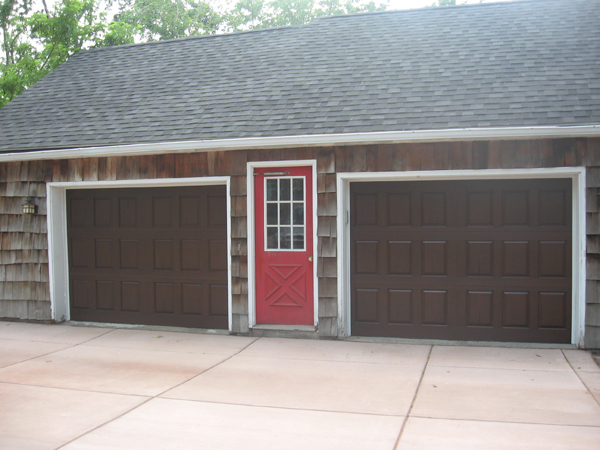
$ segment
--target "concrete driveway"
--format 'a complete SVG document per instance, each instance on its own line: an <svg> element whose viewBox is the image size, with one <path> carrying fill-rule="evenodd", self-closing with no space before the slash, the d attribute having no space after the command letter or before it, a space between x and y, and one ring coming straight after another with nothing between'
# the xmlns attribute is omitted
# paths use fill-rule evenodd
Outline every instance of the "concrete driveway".
<svg viewBox="0 0 600 450"><path fill-rule="evenodd" d="M398 450L457 449L600 449L600 369L587 352L577 350L420 345L237 337L221 335L0 322L0 449L162 449L323 449Z"/></svg>

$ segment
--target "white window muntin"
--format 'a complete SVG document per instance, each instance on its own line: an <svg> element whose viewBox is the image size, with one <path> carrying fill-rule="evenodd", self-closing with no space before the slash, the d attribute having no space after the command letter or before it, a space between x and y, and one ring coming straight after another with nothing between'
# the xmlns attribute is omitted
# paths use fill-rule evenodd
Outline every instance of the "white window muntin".
<svg viewBox="0 0 600 450"><path fill-rule="evenodd" d="M271 252L297 252L306 251L306 176L282 176L278 177L270 176L265 176L264 183L264 250ZM281 205L289 205L289 210L290 224L282 224ZM281 199L282 184L281 180L289 181L289 200ZM295 199L294 192L294 180L301 180L302 192L302 199ZM282 229L289 229L290 248L282 248ZM270 180L276 181L276 199L269 199L268 185ZM294 208L296 205L301 206L302 220L301 224L294 223ZM273 246L269 247L269 228L271 231L276 230L276 238L277 248ZM269 205L276 207L276 223L269 223ZM297 245L295 237L298 235L302 235L302 245ZM298 232L302 234L295 234Z"/></svg>

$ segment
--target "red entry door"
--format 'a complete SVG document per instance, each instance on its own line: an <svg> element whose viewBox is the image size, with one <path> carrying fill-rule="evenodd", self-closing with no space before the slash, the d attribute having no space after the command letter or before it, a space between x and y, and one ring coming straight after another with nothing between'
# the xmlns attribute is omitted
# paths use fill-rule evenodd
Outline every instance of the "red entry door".
<svg viewBox="0 0 600 450"><path fill-rule="evenodd" d="M255 203L256 281L256 324L273 324L314 325L313 277L313 226L312 171L311 167L279 167L275 168L256 168L254 172Z"/></svg>

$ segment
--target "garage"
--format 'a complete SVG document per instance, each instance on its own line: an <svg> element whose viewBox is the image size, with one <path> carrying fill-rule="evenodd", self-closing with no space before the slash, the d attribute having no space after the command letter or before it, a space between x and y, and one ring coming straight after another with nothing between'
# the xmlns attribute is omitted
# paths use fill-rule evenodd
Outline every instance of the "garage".
<svg viewBox="0 0 600 450"><path fill-rule="evenodd" d="M93 189L67 190L67 227L69 258L70 315L72 320L82 321L228 329L227 209L225 186L186 186L181 187Z"/></svg>
<svg viewBox="0 0 600 450"><path fill-rule="evenodd" d="M572 241L572 196L570 179L506 180L355 182L350 184L351 331L353 335L429 339L571 343Z"/></svg>

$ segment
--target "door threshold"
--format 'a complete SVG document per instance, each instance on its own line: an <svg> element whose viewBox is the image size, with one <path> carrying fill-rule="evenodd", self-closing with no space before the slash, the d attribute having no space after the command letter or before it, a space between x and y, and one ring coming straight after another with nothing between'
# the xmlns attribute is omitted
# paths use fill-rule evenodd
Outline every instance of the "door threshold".
<svg viewBox="0 0 600 450"><path fill-rule="evenodd" d="M260 330L283 331L298 331L311 332L316 331L316 327L312 325L286 325L280 324L282 325L274 324L255 324L252 328L256 330Z"/></svg>

